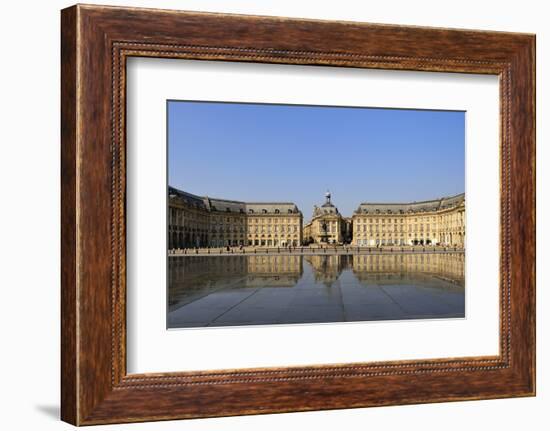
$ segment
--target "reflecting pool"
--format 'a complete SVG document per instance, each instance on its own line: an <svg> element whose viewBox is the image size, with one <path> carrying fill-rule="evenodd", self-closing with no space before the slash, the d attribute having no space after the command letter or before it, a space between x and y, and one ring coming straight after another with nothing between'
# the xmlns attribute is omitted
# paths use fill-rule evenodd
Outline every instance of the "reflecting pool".
<svg viewBox="0 0 550 431"><path fill-rule="evenodd" d="M308 323L445 318L461 318L465 316L464 253L413 253L407 254L319 255L297 255L191 256L168 257L168 328L176 328Z"/></svg>

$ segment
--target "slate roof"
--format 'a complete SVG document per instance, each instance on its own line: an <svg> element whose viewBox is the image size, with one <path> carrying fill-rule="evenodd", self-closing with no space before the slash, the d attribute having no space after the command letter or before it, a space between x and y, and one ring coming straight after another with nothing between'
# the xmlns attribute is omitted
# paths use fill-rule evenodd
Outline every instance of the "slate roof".
<svg viewBox="0 0 550 431"><path fill-rule="evenodd" d="M207 197L195 195L169 186L168 191L170 199L181 199L187 204L208 211L214 211L236 213L259 214L302 214L295 203L289 202L247 202Z"/></svg>
<svg viewBox="0 0 550 431"><path fill-rule="evenodd" d="M332 204L326 203L321 206L322 207L315 206L313 212L313 217L315 217L327 214L339 214L337 207Z"/></svg>
<svg viewBox="0 0 550 431"><path fill-rule="evenodd" d="M204 197L199 196L186 192L180 190L169 186L168 189L169 199L178 199L182 201L191 206L195 206L196 208L201 209L208 210Z"/></svg>
<svg viewBox="0 0 550 431"><path fill-rule="evenodd" d="M355 214L402 214L428 212L435 211L458 206L464 202L465 202L465 194L463 193L454 196L444 197L433 200L405 203L373 203L367 202L361 203L355 212Z"/></svg>
<svg viewBox="0 0 550 431"><path fill-rule="evenodd" d="M265 210L268 214L285 213L287 214L292 213L300 213L300 211L296 205L296 204L288 202L283 202L279 203L269 202L264 203L260 202L252 202L248 203L245 203L246 209L248 213L261 213Z"/></svg>

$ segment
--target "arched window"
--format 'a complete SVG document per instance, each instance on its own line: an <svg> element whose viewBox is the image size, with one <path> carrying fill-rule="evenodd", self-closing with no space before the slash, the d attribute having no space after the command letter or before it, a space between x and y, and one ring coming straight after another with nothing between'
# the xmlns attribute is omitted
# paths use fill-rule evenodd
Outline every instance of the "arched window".
<svg viewBox="0 0 550 431"><path fill-rule="evenodd" d="M275 209L275 213L278 214L280 213L280 210L279 209Z"/></svg>

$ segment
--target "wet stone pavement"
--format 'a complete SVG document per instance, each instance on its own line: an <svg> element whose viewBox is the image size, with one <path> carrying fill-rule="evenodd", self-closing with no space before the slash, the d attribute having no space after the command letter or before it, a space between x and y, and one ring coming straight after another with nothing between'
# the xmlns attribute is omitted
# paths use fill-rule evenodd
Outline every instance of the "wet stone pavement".
<svg viewBox="0 0 550 431"><path fill-rule="evenodd" d="M464 256L461 252L443 255L357 256L275 256L169 257L168 328L208 327L277 324L444 318L463 318L465 309Z"/></svg>

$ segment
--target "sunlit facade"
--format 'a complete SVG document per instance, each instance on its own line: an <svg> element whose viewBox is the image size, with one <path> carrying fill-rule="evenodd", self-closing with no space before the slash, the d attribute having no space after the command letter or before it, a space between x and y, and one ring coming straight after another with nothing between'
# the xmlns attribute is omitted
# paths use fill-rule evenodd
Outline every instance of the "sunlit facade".
<svg viewBox="0 0 550 431"><path fill-rule="evenodd" d="M362 203L352 216L353 226L353 238L352 245L360 246L413 245L436 245L465 247L465 194L427 201L407 203Z"/></svg>
<svg viewBox="0 0 550 431"><path fill-rule="evenodd" d="M312 220L304 227L304 241L308 244L340 244L349 243L352 237L351 232L350 220L346 218L339 212L337 207L331 202L331 195L328 191L325 195L325 203L320 206L314 205Z"/></svg>
<svg viewBox="0 0 550 431"><path fill-rule="evenodd" d="M293 202L246 202L198 196L169 187L168 244L170 249L201 247L251 247L281 247L309 245L350 245L360 247L434 245L465 248L465 194L419 202L403 203L361 203L351 218L344 217L332 202L330 193L326 192L324 205L314 207L311 220L304 225L302 213Z"/></svg>
<svg viewBox="0 0 550 431"><path fill-rule="evenodd" d="M198 196L170 187L169 191L168 220L169 229L168 236L169 249L198 247L253 246L276 247L299 246L302 242L302 214L294 203L284 202L244 202Z"/></svg>

